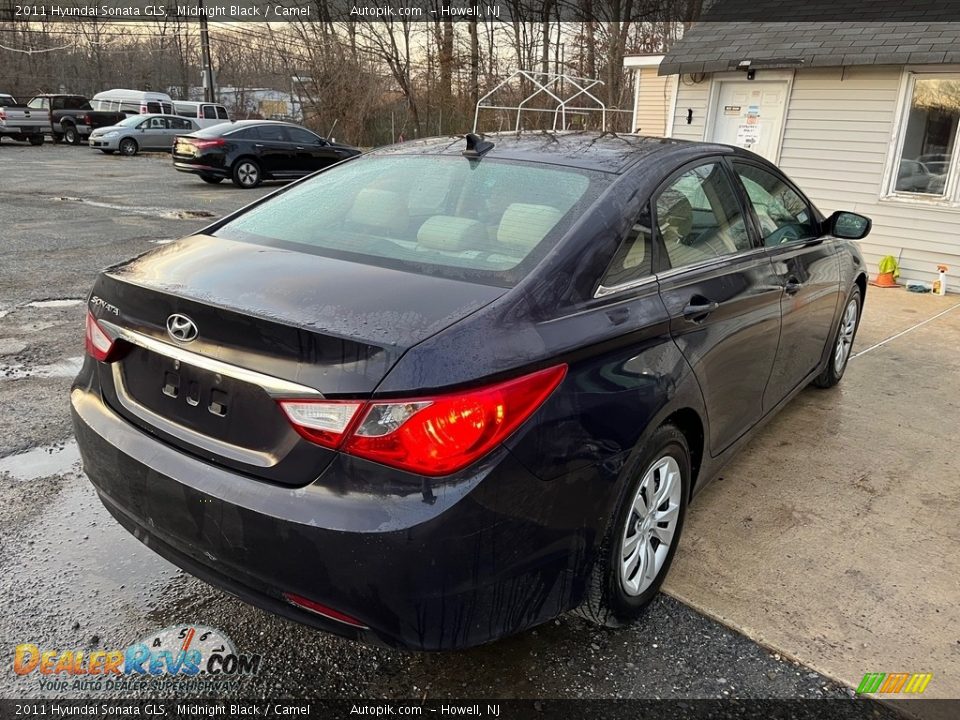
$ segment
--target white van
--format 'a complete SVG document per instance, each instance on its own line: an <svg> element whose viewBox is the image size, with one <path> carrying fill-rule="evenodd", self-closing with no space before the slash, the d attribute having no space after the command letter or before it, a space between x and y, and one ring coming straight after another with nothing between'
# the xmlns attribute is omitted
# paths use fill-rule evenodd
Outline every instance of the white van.
<svg viewBox="0 0 960 720"><path fill-rule="evenodd" d="M201 128L208 127L217 124L230 121L231 119L226 109L223 105L213 103L189 101L175 101L174 104L176 114L180 116L195 119Z"/></svg>
<svg viewBox="0 0 960 720"><path fill-rule="evenodd" d="M157 92L152 92L123 89L114 89L97 93L91 100L91 104L94 110L115 111L124 112L128 114L145 114L150 113L175 115L173 100L168 94Z"/></svg>

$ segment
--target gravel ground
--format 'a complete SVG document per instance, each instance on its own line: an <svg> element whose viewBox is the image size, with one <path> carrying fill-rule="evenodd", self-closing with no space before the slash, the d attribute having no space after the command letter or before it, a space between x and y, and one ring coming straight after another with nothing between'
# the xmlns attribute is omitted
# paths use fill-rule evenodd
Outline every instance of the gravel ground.
<svg viewBox="0 0 960 720"><path fill-rule="evenodd" d="M212 186L173 171L166 156L107 157L83 147L14 145L7 141L0 146L0 226L3 230L4 260L0 269L0 594L5 600L0 616L0 639L9 660L14 645L30 641L49 648L121 649L156 629L179 623L202 623L225 631L241 652L264 655L260 674L220 693L234 697L502 698L844 698L848 690L803 667L791 663L671 599L660 596L639 625L617 630L599 630L578 619L564 617L540 628L475 650L439 655L410 654L370 648L328 636L256 610L190 577L144 548L109 517L80 471L68 419L67 392L82 353L83 300L99 268L154 248L262 195L271 188L243 192L227 184ZM22 678L0 670L0 697L77 696L83 691L40 692L35 675Z"/></svg>

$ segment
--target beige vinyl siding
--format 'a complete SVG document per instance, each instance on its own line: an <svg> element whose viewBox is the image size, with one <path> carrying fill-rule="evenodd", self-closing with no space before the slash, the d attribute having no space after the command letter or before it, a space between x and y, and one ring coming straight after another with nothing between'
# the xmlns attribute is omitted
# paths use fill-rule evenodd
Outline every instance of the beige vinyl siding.
<svg viewBox="0 0 960 720"><path fill-rule="evenodd" d="M635 126L632 130L638 134L662 137L666 134L666 125L669 115L673 92L673 87L676 80L675 76L658 76L656 67L639 67L636 71L639 75L636 96Z"/></svg>
<svg viewBox="0 0 960 720"><path fill-rule="evenodd" d="M711 85L709 76L704 80L698 83L693 83L689 76L685 75L680 78L677 90L676 110L674 115L673 134L674 138L690 140L703 140L706 117ZM692 123L687 124L688 109L693 109Z"/></svg>
<svg viewBox="0 0 960 720"><path fill-rule="evenodd" d="M960 208L943 207L930 202L883 198L888 151L898 134L895 125L903 67L897 66L857 66L842 68L813 68L796 70L788 103L779 165L826 215L840 208L861 213L873 219L872 233L860 243L871 276L877 272L878 261L885 255L900 256L902 280L935 280L937 263L950 265L952 277L960 274ZM673 130L673 137L704 141L704 130L712 78L698 84L690 84L689 75L679 83ZM693 124L686 125L687 108L693 108Z"/></svg>
<svg viewBox="0 0 960 720"><path fill-rule="evenodd" d="M896 139L895 121L898 107L902 68L898 66L859 66L843 68L804 69L796 72L788 108L779 165L810 197L825 215L841 208L858 212L873 218L873 232L860 243L871 276L877 272L877 264L884 255L901 256L901 280L936 280L936 264L945 263L954 268L960 266L960 209L937 207L927 203L880 198L885 194L884 179L889 147Z"/></svg>

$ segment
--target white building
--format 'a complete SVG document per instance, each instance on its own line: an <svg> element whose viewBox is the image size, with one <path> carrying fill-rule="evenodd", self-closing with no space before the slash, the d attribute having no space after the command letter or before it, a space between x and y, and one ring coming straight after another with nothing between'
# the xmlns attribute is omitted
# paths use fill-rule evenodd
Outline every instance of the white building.
<svg viewBox="0 0 960 720"><path fill-rule="evenodd" d="M873 218L873 231L860 243L872 273L882 255L900 256L902 279L935 280L937 264L949 265L949 275L960 276L960 156L957 139L960 116L960 23L816 22L699 22L663 57L627 57L625 66L637 68L634 124L642 133L746 146L776 163L799 184L825 214L844 208Z"/></svg>

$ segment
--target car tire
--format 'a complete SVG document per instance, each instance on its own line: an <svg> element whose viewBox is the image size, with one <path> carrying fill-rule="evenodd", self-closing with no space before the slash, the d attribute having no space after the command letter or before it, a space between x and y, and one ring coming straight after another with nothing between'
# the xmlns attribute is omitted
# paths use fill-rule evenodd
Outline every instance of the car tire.
<svg viewBox="0 0 960 720"><path fill-rule="evenodd" d="M121 155L128 156L133 156L137 154L139 150L137 142L131 138L123 138L119 144L119 151Z"/></svg>
<svg viewBox="0 0 960 720"><path fill-rule="evenodd" d="M658 428L648 442L635 467L639 469L625 488L592 570L586 600L575 612L596 624L607 627L618 627L632 622L639 618L658 592L668 572L680 538L687 507L691 477L690 451L686 438L675 426L668 424ZM662 494L662 501L649 508L648 503L651 492L655 499Z"/></svg>
<svg viewBox="0 0 960 720"><path fill-rule="evenodd" d="M235 162L232 171L232 182L237 186L246 189L251 189L256 187L262 182L262 178L260 166L252 158L242 158Z"/></svg>
<svg viewBox="0 0 960 720"><path fill-rule="evenodd" d="M105 154L110 155L114 154L115 150L111 149L101 149L101 152Z"/></svg>
<svg viewBox="0 0 960 720"><path fill-rule="evenodd" d="M207 175L200 175L201 179L205 182L211 184L218 184L225 179L222 177Z"/></svg>
<svg viewBox="0 0 960 720"><path fill-rule="evenodd" d="M41 146L44 142L44 135L31 135L28 139L30 144L34 146Z"/></svg>
<svg viewBox="0 0 960 720"><path fill-rule="evenodd" d="M824 370L813 382L816 387L823 388L829 388L838 384L842 378L850 358L853 343L859 326L862 304L861 292L859 286L855 285L848 296L836 332L832 337L830 357Z"/></svg>
<svg viewBox="0 0 960 720"><path fill-rule="evenodd" d="M65 142L71 145L79 145L81 141L81 137L79 132L75 126L70 124L65 124L63 127L63 138Z"/></svg>

